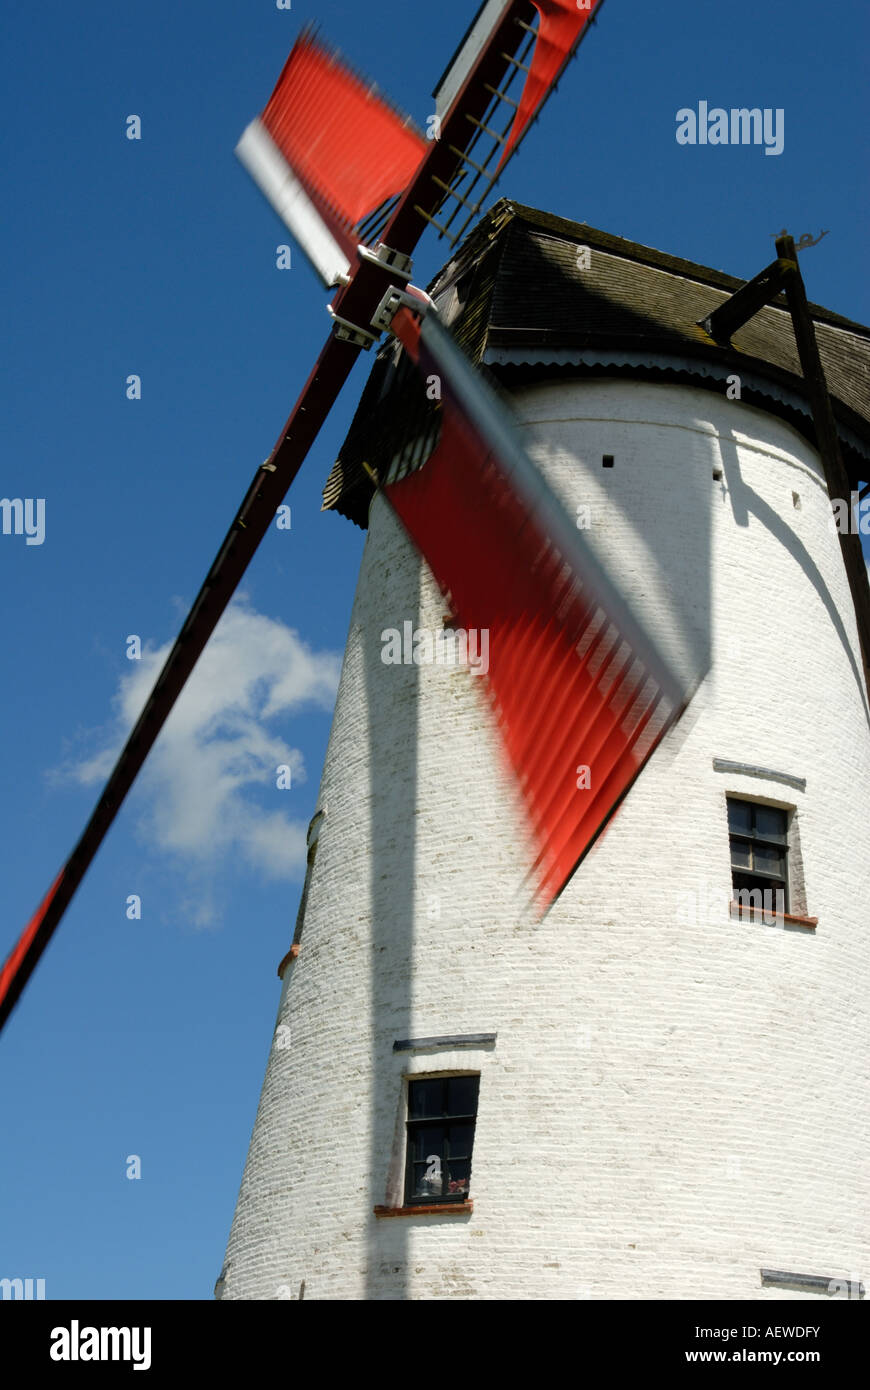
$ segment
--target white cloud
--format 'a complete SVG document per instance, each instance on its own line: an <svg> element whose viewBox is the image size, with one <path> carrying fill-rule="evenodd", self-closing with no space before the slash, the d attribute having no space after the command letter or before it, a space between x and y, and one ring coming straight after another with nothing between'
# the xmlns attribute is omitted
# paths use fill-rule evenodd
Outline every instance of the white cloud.
<svg viewBox="0 0 870 1390"><path fill-rule="evenodd" d="M281 803L294 792L276 789L277 766L290 766L293 786L306 779L303 757L277 730L293 725L287 717L305 706L332 709L340 670L339 654L313 651L293 629L254 610L243 594L229 606L167 721L137 781L140 831L150 845L175 855L196 872L218 862L240 861L274 879L298 876L304 867L306 824ZM102 784L110 773L124 741L142 709L171 645L145 650L120 680L114 699L115 719L98 734L99 752L67 766L63 772L81 785Z"/></svg>

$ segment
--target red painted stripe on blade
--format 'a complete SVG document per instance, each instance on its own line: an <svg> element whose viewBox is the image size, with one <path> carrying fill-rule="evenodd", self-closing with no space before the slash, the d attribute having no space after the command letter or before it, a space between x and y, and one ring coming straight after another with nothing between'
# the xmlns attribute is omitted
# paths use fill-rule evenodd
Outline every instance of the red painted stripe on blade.
<svg viewBox="0 0 870 1390"><path fill-rule="evenodd" d="M261 119L298 179L331 216L333 224L346 229L356 224L363 216L406 187L428 148L427 142L328 49L306 34L295 44Z"/></svg>
<svg viewBox="0 0 870 1390"><path fill-rule="evenodd" d="M601 1L591 0L591 9L578 9L577 0L531 0L539 14L538 35L525 85L523 89L516 115L498 165L499 171L522 138L528 126L548 94L566 61Z"/></svg>
<svg viewBox="0 0 870 1390"><path fill-rule="evenodd" d="M15 989L16 981L31 957L40 954L44 943L37 943L37 937L47 912L55 897L63 880L65 872L65 867L58 875L39 907L30 920L0 970L0 1013L9 995L20 992Z"/></svg>

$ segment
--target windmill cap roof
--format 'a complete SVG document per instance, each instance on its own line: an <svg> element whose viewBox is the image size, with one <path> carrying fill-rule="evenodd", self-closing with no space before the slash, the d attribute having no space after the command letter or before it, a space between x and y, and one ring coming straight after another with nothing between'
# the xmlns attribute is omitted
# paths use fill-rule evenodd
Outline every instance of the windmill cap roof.
<svg viewBox="0 0 870 1390"><path fill-rule="evenodd" d="M782 295L739 328L728 347L716 344L698 324L746 282L722 272L503 198L489 211L428 287L452 333L475 365L485 365L508 388L559 376L626 376L699 385L722 393L727 375L741 375L741 399L785 418L815 444L812 418L787 305ZM867 475L870 452L870 329L813 303L809 306L839 430L848 474L855 487ZM324 489L324 509L335 508L364 528L374 486L370 472L378 473L384 420L396 410L391 384L401 353L392 340L381 348L347 436Z"/></svg>

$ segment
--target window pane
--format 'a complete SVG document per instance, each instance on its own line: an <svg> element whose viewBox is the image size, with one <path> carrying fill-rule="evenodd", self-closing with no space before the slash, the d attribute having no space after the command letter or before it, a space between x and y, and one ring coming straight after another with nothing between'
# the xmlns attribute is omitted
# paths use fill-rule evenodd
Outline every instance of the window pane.
<svg viewBox="0 0 870 1390"><path fill-rule="evenodd" d="M447 1195L467 1194L469 1190L471 1165L469 1159L457 1160L451 1159L448 1164L447 1181Z"/></svg>
<svg viewBox="0 0 870 1390"><path fill-rule="evenodd" d="M445 1131L442 1125L426 1125L424 1126L411 1126L408 1137L409 1149L412 1160L419 1162L425 1160L431 1155L440 1155L443 1150Z"/></svg>
<svg viewBox="0 0 870 1390"><path fill-rule="evenodd" d="M430 1150L423 1162L414 1164L414 1187L413 1192L415 1196L441 1197L444 1191L444 1179L440 1154Z"/></svg>
<svg viewBox="0 0 870 1390"><path fill-rule="evenodd" d="M731 843L731 860L733 868L747 869L751 868L750 848L749 843L732 838Z"/></svg>
<svg viewBox="0 0 870 1390"><path fill-rule="evenodd" d="M746 905L761 908L763 904L763 888L770 885L763 880L757 879L750 874L742 874L734 873L733 878L733 890L735 894L739 892L751 892L758 895L744 900Z"/></svg>
<svg viewBox="0 0 870 1390"><path fill-rule="evenodd" d="M751 814L752 810L751 803L735 800L727 799L729 830L751 833Z"/></svg>
<svg viewBox="0 0 870 1390"><path fill-rule="evenodd" d="M777 875L781 877L785 877L785 855L783 851L773 846L768 846L756 843L753 847L754 867L757 872L768 874Z"/></svg>
<svg viewBox="0 0 870 1390"><path fill-rule="evenodd" d="M409 1118L416 1119L441 1116L443 1112L443 1100L444 1084L442 1079L431 1079L409 1082Z"/></svg>
<svg viewBox="0 0 870 1390"><path fill-rule="evenodd" d="M474 1132L474 1124L451 1124L447 1130L448 1142L448 1153L460 1157L471 1157Z"/></svg>
<svg viewBox="0 0 870 1390"><path fill-rule="evenodd" d="M756 810L756 833L762 837L773 838L781 838L784 842L786 834L787 813L779 808L757 805Z"/></svg>
<svg viewBox="0 0 870 1390"><path fill-rule="evenodd" d="M788 898L784 887L779 887L775 881L747 874L735 874L733 876L733 893L735 898L742 892L742 897L737 899L744 907L751 907L759 911L768 911L776 913L788 911Z"/></svg>
<svg viewBox="0 0 870 1390"><path fill-rule="evenodd" d="M455 1115L476 1114L480 1075L453 1077L448 1080L448 1114Z"/></svg>

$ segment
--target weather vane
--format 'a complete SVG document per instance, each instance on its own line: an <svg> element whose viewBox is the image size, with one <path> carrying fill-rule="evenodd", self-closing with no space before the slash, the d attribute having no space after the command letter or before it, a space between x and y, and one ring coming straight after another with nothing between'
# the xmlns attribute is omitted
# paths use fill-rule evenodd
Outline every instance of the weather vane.
<svg viewBox="0 0 870 1390"><path fill-rule="evenodd" d="M795 244L796 250L799 251L816 245L824 236L828 234L828 230L823 230L818 237L814 239L810 233L802 234L799 240ZM779 233L771 234L772 237L779 239L788 235L787 229L783 228Z"/></svg>

